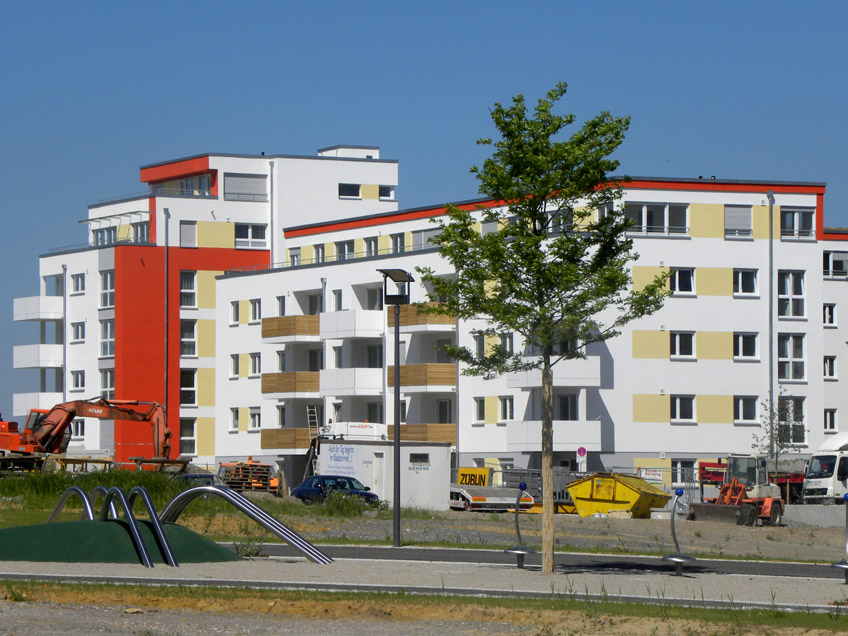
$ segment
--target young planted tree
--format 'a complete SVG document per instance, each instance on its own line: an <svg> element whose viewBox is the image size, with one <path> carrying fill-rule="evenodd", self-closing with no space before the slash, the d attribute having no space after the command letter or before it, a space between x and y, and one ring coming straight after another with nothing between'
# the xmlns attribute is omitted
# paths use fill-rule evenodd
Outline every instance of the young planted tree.
<svg viewBox="0 0 848 636"><path fill-rule="evenodd" d="M492 154L481 167L470 169L480 182L479 191L494 203L472 213L449 205L447 222L437 219L441 232L433 240L456 274L446 278L425 267L418 270L431 286L430 298L440 302L424 310L453 315L463 320L482 319L486 325L471 332L488 344L481 350L457 346L445 347L450 355L466 364L462 373L492 377L507 372L541 368L541 449L543 501L543 573L553 573L554 559L553 445L553 366L564 359L584 358L587 344L613 338L624 324L660 309L665 295L665 277L659 276L642 289L632 290L628 264L637 257L625 232L628 224L622 211L612 205L622 195L618 184L608 182L608 174L620 164L609 157L622 142L630 118L617 118L604 111L588 121L568 139L559 138L561 131L574 122L574 115L555 115L551 109L566 92L566 83L560 83L541 100L530 117L521 94L513 98L511 107L495 103L491 115L501 139L481 139L477 143L494 147ZM526 345L522 352L496 343L499 334L518 332Z"/></svg>

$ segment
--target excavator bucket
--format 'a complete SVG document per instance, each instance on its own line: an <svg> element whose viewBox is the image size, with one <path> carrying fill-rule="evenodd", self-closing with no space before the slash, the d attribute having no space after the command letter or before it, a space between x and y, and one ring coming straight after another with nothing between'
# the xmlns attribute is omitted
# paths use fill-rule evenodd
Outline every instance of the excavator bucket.
<svg viewBox="0 0 848 636"><path fill-rule="evenodd" d="M757 518L757 511L755 507L749 504L737 505L733 505L710 503L693 503L689 505L688 520L699 521L710 521L740 525L755 525Z"/></svg>

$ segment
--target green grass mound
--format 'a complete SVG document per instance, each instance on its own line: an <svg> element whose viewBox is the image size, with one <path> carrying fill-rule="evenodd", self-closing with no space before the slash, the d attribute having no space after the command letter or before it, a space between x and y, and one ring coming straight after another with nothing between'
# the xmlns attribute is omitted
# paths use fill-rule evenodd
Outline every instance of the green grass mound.
<svg viewBox="0 0 848 636"><path fill-rule="evenodd" d="M141 564L141 559L133 542L129 525L125 520L111 520L103 521L82 521L62 522L10 528L0 530L0 561L66 562L73 563L126 563ZM179 564L192 563L238 561L240 557L210 540L184 527L167 522L164 526L174 556ZM138 520L139 532L152 562L157 565L166 563L149 521Z"/></svg>

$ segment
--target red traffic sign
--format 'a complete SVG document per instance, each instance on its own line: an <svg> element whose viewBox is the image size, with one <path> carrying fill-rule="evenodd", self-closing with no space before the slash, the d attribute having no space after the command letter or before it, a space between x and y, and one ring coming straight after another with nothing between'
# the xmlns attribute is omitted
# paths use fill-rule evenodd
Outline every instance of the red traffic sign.
<svg viewBox="0 0 848 636"><path fill-rule="evenodd" d="M577 449L577 453L578 457L582 457L581 458L586 456L587 452L586 448L581 446Z"/></svg>

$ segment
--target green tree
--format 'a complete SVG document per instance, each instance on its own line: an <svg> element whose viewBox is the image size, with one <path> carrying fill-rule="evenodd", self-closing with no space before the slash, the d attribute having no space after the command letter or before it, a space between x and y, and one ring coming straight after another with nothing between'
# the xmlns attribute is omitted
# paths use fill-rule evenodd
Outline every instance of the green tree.
<svg viewBox="0 0 848 636"><path fill-rule="evenodd" d="M424 310L453 315L465 320L482 319L486 325L471 332L488 344L481 350L457 346L446 347L447 353L466 364L463 373L491 377L507 372L534 369L542 370L541 402L542 422L541 439L543 502L543 573L553 573L554 558L553 447L553 365L565 359L584 358L586 345L614 337L625 323L660 309L666 292L664 275L656 278L642 289L632 290L628 264L638 257L625 233L628 223L622 211L612 204L622 196L619 184L608 182L608 174L620 164L609 157L622 142L630 120L603 112L583 124L569 139L558 138L562 130L574 122L574 115L555 115L552 106L566 94L566 83L560 83L541 100L529 117L522 94L513 98L511 107L495 103L490 115L501 138L479 140L477 144L493 146L492 156L470 170L479 179L479 191L494 202L472 213L449 205L447 220L436 220L441 232L431 240L440 247L441 256L452 265L455 276L438 276L431 267L417 269L431 286L430 299L441 301ZM495 342L500 334L515 332L522 335L526 349L513 351Z"/></svg>

